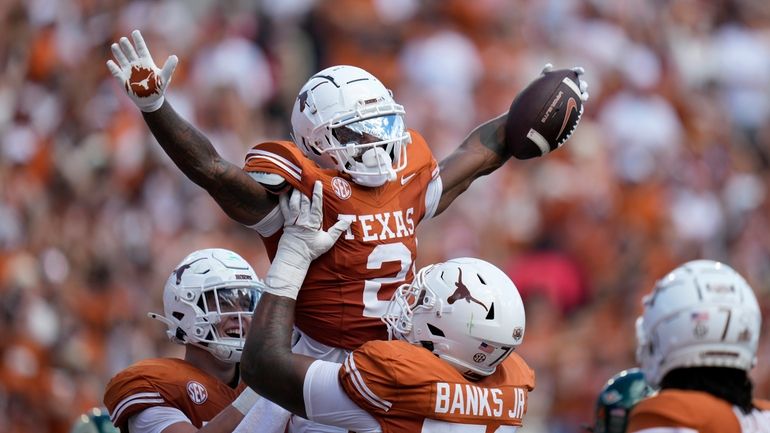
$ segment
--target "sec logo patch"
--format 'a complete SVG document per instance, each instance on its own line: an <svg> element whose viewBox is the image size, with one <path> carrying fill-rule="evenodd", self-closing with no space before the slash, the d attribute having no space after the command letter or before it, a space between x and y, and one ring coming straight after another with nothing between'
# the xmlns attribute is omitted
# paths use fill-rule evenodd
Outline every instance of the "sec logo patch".
<svg viewBox="0 0 770 433"><path fill-rule="evenodd" d="M186 387L188 395L193 402L198 405L202 404L206 401L208 396L206 388L198 382L194 381L188 382Z"/></svg>
<svg viewBox="0 0 770 433"><path fill-rule="evenodd" d="M350 184L344 179L339 177L334 177L331 182L332 189L339 198L343 200L346 200L350 198L352 191Z"/></svg>

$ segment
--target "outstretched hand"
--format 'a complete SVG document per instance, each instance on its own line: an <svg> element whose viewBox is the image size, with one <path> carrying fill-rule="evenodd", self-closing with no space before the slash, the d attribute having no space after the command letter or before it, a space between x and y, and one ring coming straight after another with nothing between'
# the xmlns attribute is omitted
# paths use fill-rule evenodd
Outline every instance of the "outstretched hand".
<svg viewBox="0 0 770 433"><path fill-rule="evenodd" d="M351 221L339 220L327 231L322 230L323 212L323 187L321 182L317 181L314 186L312 200L296 189L289 194L283 194L280 198L280 209L284 218L284 230L278 245L278 249L265 278L266 292L295 299L297 296L311 262L329 250L337 240L342 232L350 226Z"/></svg>
<svg viewBox="0 0 770 433"><path fill-rule="evenodd" d="M579 82L580 98L584 103L589 99L588 88L588 84L583 78L585 71L583 67L578 67L569 68L577 74L578 82ZM541 75L551 71L553 69L553 65L550 62L544 65L541 71Z"/></svg>
<svg viewBox="0 0 770 433"><path fill-rule="evenodd" d="M144 112L150 112L158 110L163 104L165 91L169 84L178 62L177 56L173 55L169 56L161 70L156 66L141 34L138 30L134 30L131 34L133 45L126 37L122 37L119 42L111 44L111 50L116 61L108 60L106 64L111 73L121 84L133 102Z"/></svg>

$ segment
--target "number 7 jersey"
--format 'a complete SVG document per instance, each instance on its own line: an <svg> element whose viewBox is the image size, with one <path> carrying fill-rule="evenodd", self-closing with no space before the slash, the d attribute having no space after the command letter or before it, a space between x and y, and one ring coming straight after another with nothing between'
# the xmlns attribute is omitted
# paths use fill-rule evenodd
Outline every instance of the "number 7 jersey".
<svg viewBox="0 0 770 433"><path fill-rule="evenodd" d="M264 142L253 147L247 155L244 170L250 173L278 174L293 187L310 196L316 179L322 182L324 191L323 228L327 229L339 219L351 220L352 224L331 249L312 263L297 300L295 323L305 334L325 345L351 350L370 340L387 339L386 326L379 320L396 287L412 280L417 241L415 234L416 226L421 220L431 217L437 208L441 190L438 166L423 138L411 129L412 142L407 145L407 164L396 179L376 188L363 187L354 183L345 175L334 169L322 169L309 159L291 142ZM283 227L283 217L277 206L269 215L252 227L263 238L270 260L274 257Z"/></svg>

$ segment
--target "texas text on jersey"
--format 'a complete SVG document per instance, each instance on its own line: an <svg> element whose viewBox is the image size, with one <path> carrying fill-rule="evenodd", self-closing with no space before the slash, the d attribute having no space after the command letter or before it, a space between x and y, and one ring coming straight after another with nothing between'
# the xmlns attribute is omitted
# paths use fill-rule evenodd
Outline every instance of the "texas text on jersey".
<svg viewBox="0 0 770 433"><path fill-rule="evenodd" d="M311 196L315 180L321 180L324 190L323 228L327 229L339 219L351 219L353 224L330 251L315 261L308 272L296 305L296 325L310 337L329 346L353 349L370 340L387 338L386 329L380 319L396 287L412 278L417 242L415 234L416 225L423 219L431 217L435 211L440 193L431 195L429 185L440 188L438 166L423 138L416 132L410 130L412 141L407 147L408 163L397 179L375 188L363 187L351 181L347 176L334 169L323 169L306 157L292 142L266 142L257 145L248 153L244 169L248 172L278 174L293 187ZM283 218L277 206L274 211L253 227L263 237L270 259L274 256L283 226Z"/></svg>
<svg viewBox="0 0 770 433"><path fill-rule="evenodd" d="M234 400L245 387L242 382L235 389L181 359L164 358L141 361L124 370L111 379L107 386L104 397L104 402L110 413L112 422L124 433L128 433L128 419L150 407L165 407L176 408L186 416L194 426L200 428L218 414Z"/></svg>
<svg viewBox="0 0 770 433"><path fill-rule="evenodd" d="M632 411L627 432L629 432L690 433L770 433L770 401L762 400L754 400L755 410L746 415L725 401L706 392L671 389L665 389L654 396L641 401Z"/></svg>
<svg viewBox="0 0 770 433"><path fill-rule="evenodd" d="M534 389L535 383L534 371L514 352L499 365L493 374L475 382L470 381L450 365L423 348L401 341L373 341L366 344L349 355L340 371L340 380L347 395L376 418L384 432L426 432L461 431L456 424L470 425L478 427L487 426L480 431L494 432L501 426L520 426L527 409L528 393ZM455 424L453 429L448 423Z"/></svg>

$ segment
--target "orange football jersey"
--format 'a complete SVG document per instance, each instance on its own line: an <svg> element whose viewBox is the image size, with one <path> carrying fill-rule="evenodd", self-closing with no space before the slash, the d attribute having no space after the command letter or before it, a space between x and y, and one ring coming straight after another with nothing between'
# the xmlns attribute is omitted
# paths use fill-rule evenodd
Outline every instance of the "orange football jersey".
<svg viewBox="0 0 770 433"><path fill-rule="evenodd" d="M515 353L498 366L495 373L476 382L468 380L452 366L425 349L402 341L373 341L363 345L348 356L340 370L340 381L347 395L362 408L368 411L380 423L383 433L463 431L456 428L458 424L469 425L469 431L495 432L501 425L521 426L523 417L527 410L528 393L535 388L535 376L533 370ZM481 426L485 426L483 430L477 430ZM454 429L448 423L454 424Z"/></svg>
<svg viewBox="0 0 770 433"><path fill-rule="evenodd" d="M746 415L729 403L710 394L698 391L666 389L653 396L638 403L631 412L627 432L633 432L647 429L668 427L673 428L689 428L701 433L770 433L770 402L762 400L755 400L755 406L759 409L750 414Z"/></svg>
<svg viewBox="0 0 770 433"><path fill-rule="evenodd" d="M314 261L309 270L297 300L295 323L302 331L317 341L330 346L351 350L370 340L387 338L386 327L379 319L397 286L412 279L417 244L415 227L426 214L425 201L427 186L438 174L438 166L423 138L411 130L412 141L407 147L407 165L399 174L397 179L377 188L359 186L337 170L320 168L291 142L266 142L257 145L248 153L244 169L249 172L264 172L280 175L295 188L310 196L316 179L323 183L324 193L323 229L327 229L339 219L350 219L353 223L329 251ZM255 227L263 237L270 260L274 257L282 230L282 219L277 209Z"/></svg>
<svg viewBox="0 0 770 433"><path fill-rule="evenodd" d="M173 407L184 413L190 420L193 425L199 428L212 419L235 399L246 386L242 383L235 389L181 359L163 358L141 361L120 372L110 380L105 391L104 402L110 414L111 420L123 433L128 431L128 419L145 409L157 406Z"/></svg>

